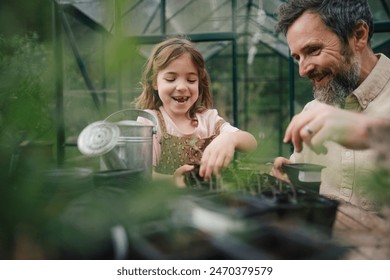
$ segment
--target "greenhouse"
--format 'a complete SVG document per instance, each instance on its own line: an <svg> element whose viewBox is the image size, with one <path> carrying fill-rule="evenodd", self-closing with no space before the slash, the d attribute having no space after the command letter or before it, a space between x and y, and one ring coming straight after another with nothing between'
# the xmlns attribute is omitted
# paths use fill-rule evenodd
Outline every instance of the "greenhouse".
<svg viewBox="0 0 390 280"><path fill-rule="evenodd" d="M58 109L58 114L63 113L64 138L60 144L72 144L71 137L91 120L99 119L98 111L112 112L116 109L128 108L132 100L140 94L139 82L142 66L149 54L153 45L168 35L184 34L197 43L206 60L211 79L214 104L232 123L259 136L266 147L257 158L261 157L265 160L281 155L290 153L290 147L281 145L284 130L291 116L302 109L303 105L312 98L311 85L299 77L293 64L289 59L289 51L284 35L275 32L277 6L283 1L220 1L58 1L56 28L62 28L55 33L60 37L58 56L65 55L63 62L65 66L73 75L63 75L63 101L69 108ZM378 30L373 39L373 48L378 52L389 52L389 35L388 31L389 9L386 1L371 1ZM69 114L68 111L74 112L78 103L84 107L76 110L81 115ZM60 149L60 162L65 157ZM114 44L123 41L124 46ZM119 65L109 65L118 61ZM77 116L78 122L71 119Z"/></svg>
<svg viewBox="0 0 390 280"><path fill-rule="evenodd" d="M287 181L275 175L273 166L277 157L289 158L294 151L291 141L284 141L286 130L294 116L302 111L315 93L315 84L331 73L303 74L303 60L310 46L299 50L283 32L277 29L280 5L291 1L283 0L46 0L44 16L47 39L35 31L21 36L0 33L0 87L2 91L0 120L2 180L10 188L0 187L0 259L169 259L202 260L311 259L330 260L353 259L390 259L389 223L390 185L389 125L380 131L371 128L379 136L366 145L351 148L336 144L341 158L341 179L336 174L332 180L340 180L342 194L350 198L338 198L336 194L324 195L322 184L331 168L337 169L339 165L328 166L316 160L284 165ZM199 174L203 161L197 162L193 171L183 173L181 179L186 188L176 187L172 180L155 176L156 136L164 127L156 116L136 107L136 102L143 91L143 73L156 45L171 37L187 39L202 54L209 77L212 106L232 129L250 134L257 141L257 147L249 152L234 152L233 158L218 172L206 180ZM368 74L360 78L349 94L358 87L375 65L367 66L369 59L390 57L390 0L368 0L373 20L373 35L366 48L373 51L372 56L354 49L357 57L337 60L338 69L354 70L352 59L361 60L357 71ZM367 199L354 206L355 192L361 193L359 179L367 185L375 185L371 194L379 199L384 212L367 210L364 206L376 204ZM341 108L385 119L389 119L384 97L372 108L368 105L362 109ZM367 149L377 156L374 168L367 163L370 159ZM382 85L378 77L376 90L386 92L388 82ZM307 125L302 129L314 138L317 132ZM363 18L355 25L364 30L369 25ZM362 172L348 173L350 166L362 168ZM383 81L389 75L384 67L379 75ZM334 135L329 141L341 141L342 136ZM340 128L336 133L353 133ZM298 164L306 165L299 170L295 169ZM145 116L147 125L139 121ZM350 179L352 187L344 187ZM355 122L363 121L355 115ZM329 28L329 33L338 34Z"/></svg>

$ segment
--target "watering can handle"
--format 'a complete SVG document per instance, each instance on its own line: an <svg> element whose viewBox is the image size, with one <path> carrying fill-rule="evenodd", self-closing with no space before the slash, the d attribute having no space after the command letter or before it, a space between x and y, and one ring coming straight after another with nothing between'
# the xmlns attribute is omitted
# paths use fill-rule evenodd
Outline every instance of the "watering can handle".
<svg viewBox="0 0 390 280"><path fill-rule="evenodd" d="M158 124L156 118L150 113L144 110L136 109L124 109L113 113L106 118L105 121L111 121L113 120L109 120L117 116L121 116L119 115L126 116L126 113L136 113L138 117L139 116L143 117L153 122L154 127L153 129L153 133L156 134L157 130L157 126Z"/></svg>
<svg viewBox="0 0 390 280"><path fill-rule="evenodd" d="M136 110L139 112L139 116L143 117L147 119L148 119L153 122L154 127L153 128L153 134L156 134L157 132L157 126L158 124L156 118L150 113L146 111L142 110Z"/></svg>

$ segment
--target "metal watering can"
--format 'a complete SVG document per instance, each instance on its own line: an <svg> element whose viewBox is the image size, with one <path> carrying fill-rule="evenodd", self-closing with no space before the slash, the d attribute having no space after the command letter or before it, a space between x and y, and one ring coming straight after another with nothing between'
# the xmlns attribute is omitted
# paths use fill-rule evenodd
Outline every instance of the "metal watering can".
<svg viewBox="0 0 390 280"><path fill-rule="evenodd" d="M150 179L152 174L153 140L153 134L155 134L157 129L157 121L153 115L145 111L136 109L124 109L116 112L108 116L105 120L92 123L85 128L80 134L77 141L78 147L81 153L88 156L101 156L101 171L125 170L142 172L144 177ZM138 117L142 117L152 121L153 125L148 125L137 121Z"/></svg>

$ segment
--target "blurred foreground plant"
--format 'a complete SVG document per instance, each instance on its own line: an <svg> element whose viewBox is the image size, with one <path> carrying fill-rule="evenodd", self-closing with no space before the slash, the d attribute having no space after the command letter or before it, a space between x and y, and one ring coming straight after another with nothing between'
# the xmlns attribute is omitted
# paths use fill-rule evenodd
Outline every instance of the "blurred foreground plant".
<svg viewBox="0 0 390 280"><path fill-rule="evenodd" d="M37 35L33 34L32 35L16 36L9 38L0 37L0 112L1 144L6 145L15 144L25 141L52 141L55 134L53 112L54 104L52 60L52 54L43 43L39 42Z"/></svg>
<svg viewBox="0 0 390 280"><path fill-rule="evenodd" d="M389 207L390 205L390 130L377 129L372 128L370 133L372 136L370 140L370 146L376 151L377 155L377 165L375 170L371 176L366 177L368 187L367 192L371 192L374 197L381 203Z"/></svg>
<svg viewBox="0 0 390 280"><path fill-rule="evenodd" d="M41 146L42 142L54 144L55 132L53 114L53 86L51 53L35 34L22 36L4 37L0 36L0 178L1 182L0 193L0 258L40 258L39 250L35 248L33 244L37 244L34 239L39 238L41 226L45 218L40 209L36 207L36 200L34 196L41 185L40 171L47 166L52 156L50 145ZM39 152L33 151L30 147L38 144Z"/></svg>

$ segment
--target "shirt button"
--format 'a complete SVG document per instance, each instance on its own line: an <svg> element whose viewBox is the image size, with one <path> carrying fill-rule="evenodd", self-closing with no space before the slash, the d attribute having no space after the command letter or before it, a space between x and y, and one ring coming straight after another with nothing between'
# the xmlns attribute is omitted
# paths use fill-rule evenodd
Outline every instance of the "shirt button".
<svg viewBox="0 0 390 280"><path fill-rule="evenodd" d="M346 151L345 154L346 157L349 158L351 157L352 153L351 151Z"/></svg>

